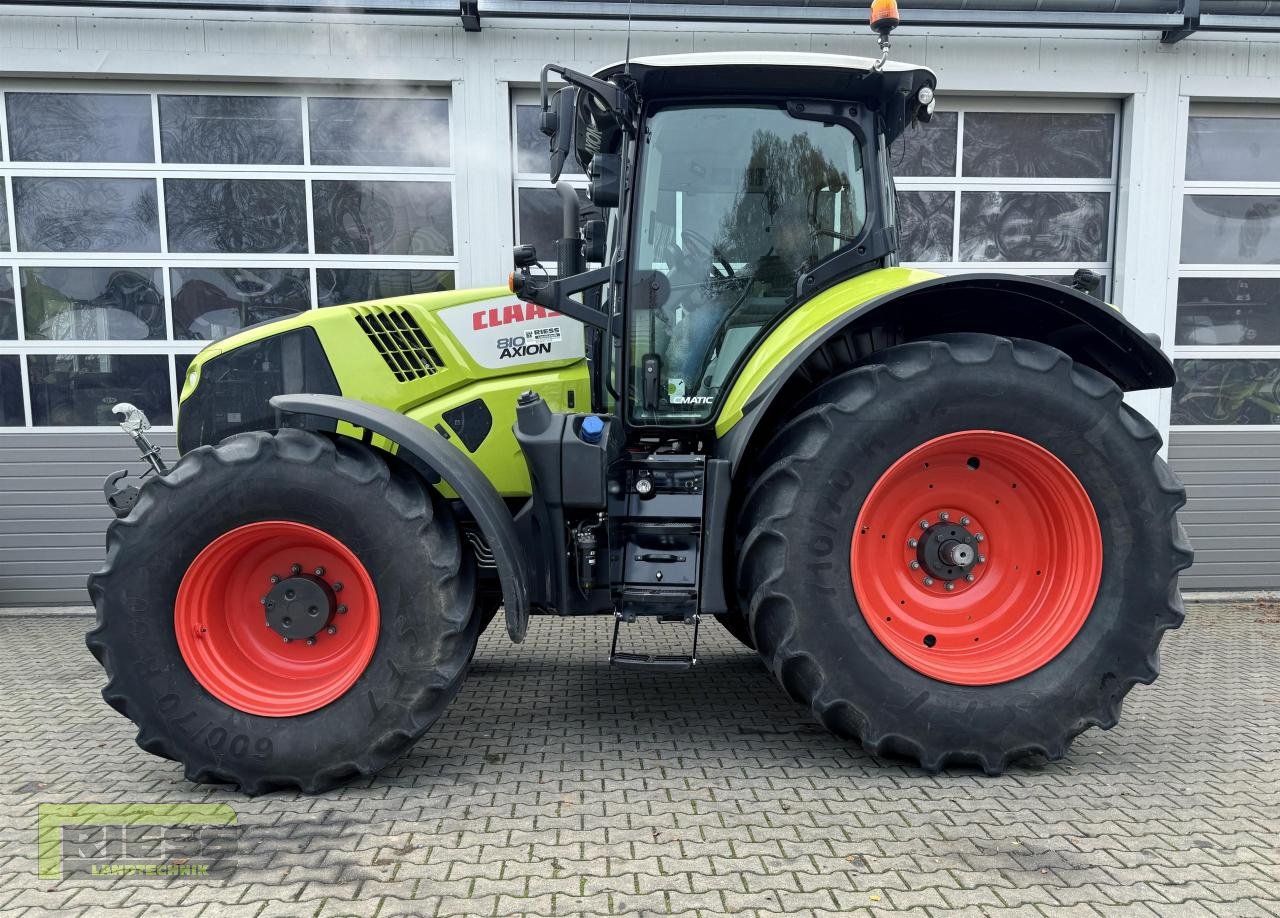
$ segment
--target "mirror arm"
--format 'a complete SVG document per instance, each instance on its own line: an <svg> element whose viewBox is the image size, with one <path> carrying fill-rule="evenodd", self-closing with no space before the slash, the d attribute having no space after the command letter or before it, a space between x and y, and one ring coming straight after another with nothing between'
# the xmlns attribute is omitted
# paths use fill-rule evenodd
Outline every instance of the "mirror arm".
<svg viewBox="0 0 1280 918"><path fill-rule="evenodd" d="M603 313L571 298L575 294L611 282L613 278L613 267L605 266L587 272L541 283L536 282L526 267L512 276L512 291L523 300L540 305L598 329L608 330L610 325L609 317Z"/></svg>
<svg viewBox="0 0 1280 918"><path fill-rule="evenodd" d="M634 135L633 105L631 95L615 84L590 76L557 64L547 64L542 68L540 80L542 107L543 111L548 111L549 90L548 77L549 73L557 73L567 83L589 92L598 97L611 110L619 114L622 127L629 134Z"/></svg>

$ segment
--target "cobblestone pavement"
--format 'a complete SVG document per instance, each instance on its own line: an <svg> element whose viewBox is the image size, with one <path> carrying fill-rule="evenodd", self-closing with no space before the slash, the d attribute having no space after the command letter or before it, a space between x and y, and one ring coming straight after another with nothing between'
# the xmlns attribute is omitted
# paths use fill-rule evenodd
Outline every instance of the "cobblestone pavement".
<svg viewBox="0 0 1280 918"><path fill-rule="evenodd" d="M101 702L102 674L81 643L87 618L0 617L0 755L0 914L198 916L683 914L1106 915L1280 915L1280 614L1274 605L1193 605L1186 626L1166 639L1163 678L1132 693L1118 729L1085 733L1062 763L1025 763L999 779L960 769L936 776L870 756L822 732L776 687L756 659L714 625L706 629L704 664L687 676L657 678L609 669L607 620L534 620L528 643L513 647L497 629L486 636L463 694L415 750L383 775L319 798L280 793L254 799L185 783L177 766L136 749L131 725ZM225 802L239 814L241 858L229 879L88 877L39 880L36 871L36 808L41 802L158 803ZM648 626L674 644L688 635L682 626Z"/></svg>

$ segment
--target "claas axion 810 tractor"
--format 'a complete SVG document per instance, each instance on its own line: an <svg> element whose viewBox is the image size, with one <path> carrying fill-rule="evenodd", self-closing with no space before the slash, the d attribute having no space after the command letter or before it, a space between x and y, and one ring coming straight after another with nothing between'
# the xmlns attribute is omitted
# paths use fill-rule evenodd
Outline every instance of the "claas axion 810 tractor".
<svg viewBox="0 0 1280 918"><path fill-rule="evenodd" d="M144 417L118 406L152 468L138 487L113 474L106 565L88 583L99 616L87 642L108 673L105 700L136 723L143 749L182 762L192 781L230 783L251 794L288 786L312 793L378 770L417 741L460 689L481 632L500 609L511 640L523 640L531 615L614 616L613 664L670 675L696 664L698 623L714 618L758 654L786 691L832 731L934 771L955 762L996 773L1028 753L1058 759L1082 730L1115 724L1128 689L1157 678L1157 644L1183 618L1176 578L1192 557L1175 516L1185 494L1158 454L1159 433L1122 401L1124 392L1171 386L1173 367L1151 339L1086 291L996 272L942 276L898 266L890 143L933 114L934 73L886 59L890 14L876 4L880 59L810 54L716 53L637 58L590 75L551 65L543 71L541 120L555 177L573 156L591 180L585 203L563 182L564 232L553 253L517 247L509 287L430 293L317 310L246 329L201 351L185 377L177 426L180 461L169 467L148 442ZM626 652L632 622L655 618L690 625L663 630L671 655Z"/></svg>

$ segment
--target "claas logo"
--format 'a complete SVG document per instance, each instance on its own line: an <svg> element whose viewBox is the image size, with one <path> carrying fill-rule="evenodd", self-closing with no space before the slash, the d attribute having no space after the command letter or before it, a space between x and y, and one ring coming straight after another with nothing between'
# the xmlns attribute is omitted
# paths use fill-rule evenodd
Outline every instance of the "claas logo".
<svg viewBox="0 0 1280 918"><path fill-rule="evenodd" d="M478 330L500 327L508 324L533 320L559 317L559 313L536 304L517 302L506 306L482 309L473 313L473 329Z"/></svg>

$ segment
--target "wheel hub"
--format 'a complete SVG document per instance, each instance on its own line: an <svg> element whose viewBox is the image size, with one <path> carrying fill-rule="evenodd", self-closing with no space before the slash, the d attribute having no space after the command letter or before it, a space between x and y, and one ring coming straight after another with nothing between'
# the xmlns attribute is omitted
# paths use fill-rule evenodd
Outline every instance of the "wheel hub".
<svg viewBox="0 0 1280 918"><path fill-rule="evenodd" d="M946 582L964 579L978 563L977 541L974 533L967 528L968 524L952 523L941 519L931 524L918 539L916 558L921 568L930 577ZM964 516L963 520L970 521L970 517Z"/></svg>
<svg viewBox="0 0 1280 918"><path fill-rule="evenodd" d="M269 627L282 637L291 640L304 640L311 639L330 626L336 613L337 601L335 591L322 577L310 574L302 574L278 581L266 596L266 617Z"/></svg>

